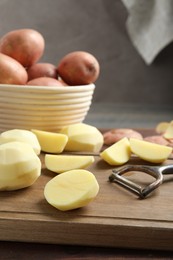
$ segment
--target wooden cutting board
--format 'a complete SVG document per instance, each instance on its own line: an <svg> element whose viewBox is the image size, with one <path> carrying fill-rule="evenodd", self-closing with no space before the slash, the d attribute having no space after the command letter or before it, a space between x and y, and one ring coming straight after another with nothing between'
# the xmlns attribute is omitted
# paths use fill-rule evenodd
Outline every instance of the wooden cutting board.
<svg viewBox="0 0 173 260"><path fill-rule="evenodd" d="M158 249L173 250L173 175L168 175L164 177L164 183L149 196L143 200L116 184L108 182L108 178L113 168L109 166L97 156L95 156L95 161L93 165L88 168L96 177L100 186L100 190L98 195L95 200L83 208L65 212L58 211L46 202L43 192L45 184L56 175L46 169L44 163L44 154L41 154L42 166L42 175L33 186L22 190L5 192L0 192L0 240L45 243L99 246L104 246L130 248ZM147 185L151 180L148 175L134 173L129 176L132 180L137 181L143 185ZM142 163L136 159L134 163ZM173 160L167 161L170 165Z"/></svg>

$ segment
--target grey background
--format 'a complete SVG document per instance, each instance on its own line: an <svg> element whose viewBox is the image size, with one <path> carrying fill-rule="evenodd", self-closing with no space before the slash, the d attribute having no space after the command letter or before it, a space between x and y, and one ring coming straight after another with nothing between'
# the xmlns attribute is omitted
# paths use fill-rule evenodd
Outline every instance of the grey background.
<svg viewBox="0 0 173 260"><path fill-rule="evenodd" d="M69 52L76 50L82 50L90 52L98 58L101 68L101 73L99 78L96 83L96 88L93 99L93 103L106 102L133 104L166 105L172 105L173 71L173 43L166 47L158 56L153 64L149 66L146 65L133 46L128 36L125 25L127 16L127 12L123 4L120 0L31 0L0 0L0 36L14 29L27 28L32 28L41 32L45 39L46 47L44 55L40 61L50 62L56 65L61 58Z"/></svg>

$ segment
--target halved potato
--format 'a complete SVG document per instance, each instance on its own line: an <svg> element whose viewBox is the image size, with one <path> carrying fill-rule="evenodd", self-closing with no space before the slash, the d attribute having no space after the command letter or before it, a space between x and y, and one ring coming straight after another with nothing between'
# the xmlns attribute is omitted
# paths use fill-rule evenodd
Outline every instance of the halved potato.
<svg viewBox="0 0 173 260"><path fill-rule="evenodd" d="M69 171L68 171L56 176L56 177L52 178L46 185L44 189L44 194L45 198L49 204L58 209L62 211L65 211L74 209L86 206L89 203L97 196L99 189L99 185L94 175L89 171L81 169L77 169Z"/></svg>
<svg viewBox="0 0 173 260"><path fill-rule="evenodd" d="M65 147L65 150L68 151L80 151L97 152L95 153L99 152L103 144L103 136L99 130L95 127L87 124L82 123L78 123L78 124L69 125L69 126L62 128L63 129L59 132L68 136L68 141Z"/></svg>

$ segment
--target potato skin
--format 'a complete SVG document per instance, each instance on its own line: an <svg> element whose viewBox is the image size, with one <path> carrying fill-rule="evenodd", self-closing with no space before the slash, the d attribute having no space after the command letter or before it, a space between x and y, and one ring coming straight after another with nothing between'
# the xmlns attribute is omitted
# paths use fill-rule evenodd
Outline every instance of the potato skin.
<svg viewBox="0 0 173 260"><path fill-rule="evenodd" d="M50 63L36 63L34 64L30 67L29 67L27 71L28 75L28 80L30 80L41 77L48 77L57 79L58 77L57 69L56 66Z"/></svg>
<svg viewBox="0 0 173 260"><path fill-rule="evenodd" d="M56 79L48 77L38 77L40 78L36 78L31 80L27 82L27 85L36 86L64 86L64 84L60 81Z"/></svg>
<svg viewBox="0 0 173 260"><path fill-rule="evenodd" d="M104 144L107 145L111 145L117 142L123 138L126 137L129 139L130 138L135 138L141 140L143 139L143 137L139 132L132 129L124 128L115 128L117 129L112 129L108 131L103 134L104 140Z"/></svg>
<svg viewBox="0 0 173 260"><path fill-rule="evenodd" d="M19 62L12 58L4 54L0 53L0 84L14 84L25 85L28 79L28 77L27 73L25 69Z"/></svg>
<svg viewBox="0 0 173 260"><path fill-rule="evenodd" d="M144 138L144 141L146 141L158 144L167 146L169 143L162 135L154 135L152 136L148 136Z"/></svg>
<svg viewBox="0 0 173 260"><path fill-rule="evenodd" d="M4 35L0 40L0 52L9 56L15 59L25 67L28 67L35 63L40 59L43 54L45 46L45 42L43 37L40 33L35 30L31 29L21 29L17 30L11 31Z"/></svg>
<svg viewBox="0 0 173 260"><path fill-rule="evenodd" d="M96 58L91 54L87 52L81 51L76 51L68 54L63 57L60 61L57 67L58 73L61 78L69 85L84 85L92 83L94 83L97 79L99 75L100 71L100 67L98 62Z"/></svg>

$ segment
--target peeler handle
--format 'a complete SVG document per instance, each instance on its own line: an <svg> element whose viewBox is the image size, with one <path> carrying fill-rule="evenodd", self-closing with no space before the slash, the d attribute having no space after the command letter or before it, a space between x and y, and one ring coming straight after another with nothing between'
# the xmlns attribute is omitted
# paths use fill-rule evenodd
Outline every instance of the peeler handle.
<svg viewBox="0 0 173 260"><path fill-rule="evenodd" d="M158 169L159 172L163 174L173 174L173 165L162 165L164 166L159 166Z"/></svg>

